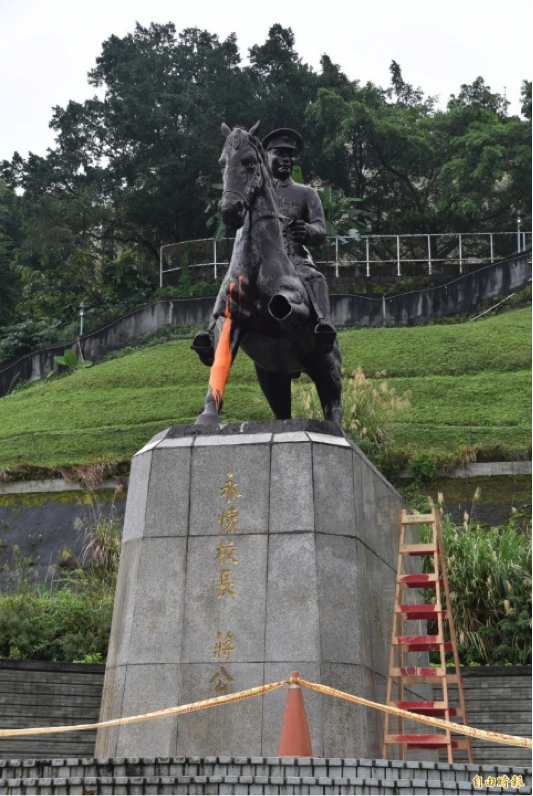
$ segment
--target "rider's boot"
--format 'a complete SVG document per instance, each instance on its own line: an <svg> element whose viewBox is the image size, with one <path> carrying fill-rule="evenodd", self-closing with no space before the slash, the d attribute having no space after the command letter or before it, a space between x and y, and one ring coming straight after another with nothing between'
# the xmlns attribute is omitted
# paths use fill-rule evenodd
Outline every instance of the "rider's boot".
<svg viewBox="0 0 533 796"><path fill-rule="evenodd" d="M331 320L330 313L330 306L327 285L325 278L317 271L317 277L309 279L307 283L310 291L312 303L316 313L318 322L314 328L315 345L321 353L328 353L332 350L336 337L336 330Z"/></svg>
<svg viewBox="0 0 533 796"><path fill-rule="evenodd" d="M214 359L214 333L213 335L214 324L211 323L206 331L198 332L195 336L190 346L198 355L202 363L210 367L213 365Z"/></svg>

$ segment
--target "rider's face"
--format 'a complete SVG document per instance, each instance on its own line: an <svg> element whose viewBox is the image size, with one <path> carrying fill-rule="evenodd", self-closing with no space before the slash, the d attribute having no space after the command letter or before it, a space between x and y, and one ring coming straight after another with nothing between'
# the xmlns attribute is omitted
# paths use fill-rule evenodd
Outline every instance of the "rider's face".
<svg viewBox="0 0 533 796"><path fill-rule="evenodd" d="M295 150L289 147L271 148L268 152L269 163L274 177L278 179L287 179L291 176L295 160Z"/></svg>

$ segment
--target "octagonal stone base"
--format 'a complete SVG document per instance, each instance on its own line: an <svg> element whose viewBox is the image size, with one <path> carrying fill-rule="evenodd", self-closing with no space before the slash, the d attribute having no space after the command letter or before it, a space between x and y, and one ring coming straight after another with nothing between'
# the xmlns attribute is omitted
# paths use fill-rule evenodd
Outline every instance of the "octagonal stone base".
<svg viewBox="0 0 533 796"><path fill-rule="evenodd" d="M133 459L126 511L122 550L101 716L101 721L189 703L287 678L294 669L304 678L384 703L398 544L398 518L403 500L366 457L334 424L318 421L276 421L203 427L185 426L170 428L154 437ZM264 696L182 716L99 731L95 750L98 757L129 757L233 755L276 755L287 691L282 689ZM303 690L315 756L324 757L381 757L382 714L350 703Z"/></svg>

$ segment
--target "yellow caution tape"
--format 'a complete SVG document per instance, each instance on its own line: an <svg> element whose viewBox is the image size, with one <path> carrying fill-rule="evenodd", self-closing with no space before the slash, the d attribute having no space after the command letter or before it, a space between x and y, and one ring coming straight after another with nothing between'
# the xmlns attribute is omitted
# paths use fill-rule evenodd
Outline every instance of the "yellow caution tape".
<svg viewBox="0 0 533 796"><path fill-rule="evenodd" d="M532 739L477 729L445 720L424 716L399 708L384 705L351 695L336 689L300 679L291 678L290 682L298 682L303 686L316 691L390 713L428 725L437 727L457 733L489 741L528 748L532 748Z"/></svg>
<svg viewBox="0 0 533 796"><path fill-rule="evenodd" d="M200 710L236 702L273 691L285 685L297 684L318 692L390 713L428 725L437 727L457 733L503 744L532 748L532 739L481 730L441 719L423 716L403 709L388 706L346 693L334 688L310 682L291 675L289 679L245 690L237 693L161 710L149 713L96 723L71 726L43 727L19 729L0 729L0 737L9 737L69 732L118 726L194 712Z"/></svg>
<svg viewBox="0 0 533 796"><path fill-rule="evenodd" d="M173 716L180 714L189 713L216 706L240 701L247 698L267 693L290 683L288 679L228 695L161 710L149 713L96 723L71 726L42 727L23 729L0 729L0 737L8 737L54 733L60 733L117 726Z"/></svg>

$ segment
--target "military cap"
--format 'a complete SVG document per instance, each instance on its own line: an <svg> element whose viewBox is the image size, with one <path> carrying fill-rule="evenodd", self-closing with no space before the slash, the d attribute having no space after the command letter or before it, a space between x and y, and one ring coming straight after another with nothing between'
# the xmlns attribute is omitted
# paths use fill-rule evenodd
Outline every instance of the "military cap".
<svg viewBox="0 0 533 796"><path fill-rule="evenodd" d="M263 139L262 144L264 149L267 150L274 148L289 148L294 149L300 152L303 147L303 140L300 134L295 130L288 128L280 128L271 132Z"/></svg>

